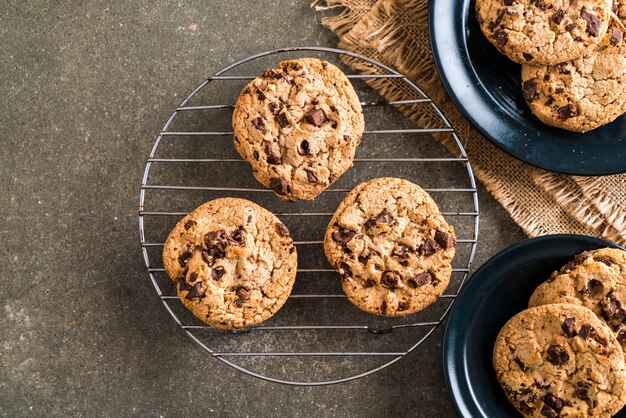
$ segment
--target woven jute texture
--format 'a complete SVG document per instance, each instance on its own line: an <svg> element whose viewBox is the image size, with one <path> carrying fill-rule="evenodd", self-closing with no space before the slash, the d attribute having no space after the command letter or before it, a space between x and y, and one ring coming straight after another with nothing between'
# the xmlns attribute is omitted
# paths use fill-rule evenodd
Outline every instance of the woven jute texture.
<svg viewBox="0 0 626 418"><path fill-rule="evenodd" d="M431 97L449 119L462 140L476 176L530 237L556 233L577 233L602 237L622 245L626 244L626 174L601 177L577 177L548 172L525 164L504 153L485 139L464 119L447 94L435 68L428 36L428 0L315 0L311 5L323 16L321 22L340 38L338 47L367 56L395 68L414 82ZM391 79L370 82L389 101L412 94L404 83ZM436 116L408 106L400 109L419 125L426 125ZM361 61L345 58L346 63L359 73L375 72ZM454 151L450 135L433 136Z"/></svg>

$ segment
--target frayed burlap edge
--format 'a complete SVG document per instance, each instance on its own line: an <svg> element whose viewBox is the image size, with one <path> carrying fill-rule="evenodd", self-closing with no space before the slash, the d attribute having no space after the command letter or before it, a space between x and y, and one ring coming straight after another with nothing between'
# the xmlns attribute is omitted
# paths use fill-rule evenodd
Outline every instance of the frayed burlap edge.
<svg viewBox="0 0 626 418"><path fill-rule="evenodd" d="M570 177L546 172L524 165L523 168L530 178L524 188L536 196L537 204L551 209L553 218L561 221L547 224L538 218L535 213L519 203L514 194L498 176L474 163L473 166L477 176L528 235L535 236L558 232L573 232L601 236L622 243L626 242L626 238L619 231L624 231L625 215L619 202L607 203L606 193L595 182L595 199L586 199L579 182L573 181ZM422 85L440 84L431 55L424 56L423 50L414 45L415 39L403 35L406 28L397 25L393 18L394 13L403 13L408 11L416 25L427 25L428 6L426 2L406 0L385 1L361 0L319 0L314 2L316 7L339 7L348 4L348 13L326 18L323 23L331 29L340 26L342 31L340 47L359 52L395 67L413 80L418 76ZM405 96L387 82L376 81L371 84L390 100ZM452 116L454 126L462 138L469 138L470 134L477 135L466 121L456 123ZM437 104L448 102L445 90L428 91ZM346 60L355 71L370 72L371 68L361 62ZM407 115L421 124L428 124L428 115L416 115L404 110ZM439 136L440 140L450 149L455 151L456 147L449 136ZM374 4L373 10L365 14L351 12L356 9L361 10ZM353 31L354 25L361 26L357 32ZM604 206L604 211L600 210L595 206ZM407 68L406 63L412 63L412 67ZM513 165L522 163L511 161ZM448 113L444 105L444 112Z"/></svg>

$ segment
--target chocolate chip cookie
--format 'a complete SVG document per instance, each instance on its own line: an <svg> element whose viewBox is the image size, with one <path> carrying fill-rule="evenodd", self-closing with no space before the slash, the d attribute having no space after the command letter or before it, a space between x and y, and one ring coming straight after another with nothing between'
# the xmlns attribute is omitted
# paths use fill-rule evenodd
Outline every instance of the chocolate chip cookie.
<svg viewBox="0 0 626 418"><path fill-rule="evenodd" d="M495 344L493 359L496 376L509 400L522 415L529 417L556 417L560 416L577 417L609 417L619 411L626 401L626 371L622 349L608 327L589 310L581 306L565 304L551 304L528 309L514 316L500 331Z"/></svg>
<svg viewBox="0 0 626 418"><path fill-rule="evenodd" d="M178 294L183 304L200 319L215 328L230 329L252 326L266 320L277 312L287 300L295 280L297 265L297 253L288 229L276 216L260 206L247 200L232 198L221 198L205 203L179 221L168 237L163 250L163 263L168 276L177 283Z"/></svg>
<svg viewBox="0 0 626 418"><path fill-rule="evenodd" d="M559 270L554 272L547 281L540 285L531 296L529 306L536 306L554 303L568 303L587 307L608 324L625 351L626 348L626 252L613 248L604 248L596 250L583 252L575 257L575 259Z"/></svg>
<svg viewBox="0 0 626 418"><path fill-rule="evenodd" d="M234 143L242 158L251 164L253 173L258 181L271 188L280 197L287 200L311 200L339 178L353 163L356 147L360 143L364 128L364 120L360 103L355 91L348 79L335 65L317 59L305 58L280 63L278 69L268 70L245 87L238 99L233 113Z"/></svg>
<svg viewBox="0 0 626 418"><path fill-rule="evenodd" d="M551 65L574 59L592 51L605 35L611 18L610 13L613 0L476 0L476 16L481 29L490 42L502 53L514 61L522 64Z"/></svg>
<svg viewBox="0 0 626 418"><path fill-rule="evenodd" d="M533 113L543 122L549 125L577 132L585 132L611 122L626 111L626 44L622 25L612 24L602 42L594 51L582 57L556 65L548 66L540 66L522 65L522 89L524 98Z"/></svg>
<svg viewBox="0 0 626 418"><path fill-rule="evenodd" d="M434 302L447 288L451 274L451 265L455 252L456 240L453 227L446 222L432 198L418 186L406 180L394 178L377 178L356 186L341 203L332 218L325 234L324 249L329 262L341 275L343 289L349 300L359 308L369 313L388 316L403 316L419 311Z"/></svg>

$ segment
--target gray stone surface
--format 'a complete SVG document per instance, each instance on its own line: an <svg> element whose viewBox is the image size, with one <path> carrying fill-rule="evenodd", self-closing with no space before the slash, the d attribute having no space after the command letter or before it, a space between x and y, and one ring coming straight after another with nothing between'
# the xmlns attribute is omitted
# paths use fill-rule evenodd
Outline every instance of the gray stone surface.
<svg viewBox="0 0 626 418"><path fill-rule="evenodd" d="M3 280L0 290L0 415L7 416L405 416L455 416L445 388L441 360L442 327L415 352L383 371L363 379L330 387L292 387L264 382L231 369L206 354L174 324L149 283L138 242L137 213L139 188L146 160L158 131L185 94L211 73L248 54L283 46L310 45L335 46L336 38L320 26L306 1L292 1L46 2L5 1L0 7L0 185L2 225L0 229L0 262ZM524 238L522 233L498 204L481 187L480 200L482 215L476 267L500 249Z"/></svg>

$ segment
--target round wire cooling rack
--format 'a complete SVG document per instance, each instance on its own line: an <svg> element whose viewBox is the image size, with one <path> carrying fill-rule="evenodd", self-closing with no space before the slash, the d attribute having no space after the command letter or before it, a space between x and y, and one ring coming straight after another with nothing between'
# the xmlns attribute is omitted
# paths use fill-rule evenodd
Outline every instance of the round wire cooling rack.
<svg viewBox="0 0 626 418"><path fill-rule="evenodd" d="M139 219L140 241L149 276L158 295L178 326L210 355L244 373L272 382L296 385L324 385L350 381L377 372L405 357L428 339L445 318L468 274L474 257L478 233L479 213L476 185L471 166L461 142L448 120L427 95L406 77L391 68L364 56L343 50L320 47L299 47L278 49L253 55L231 64L203 82L189 94L172 114L157 137L146 165L140 192ZM278 61L306 56L322 58L344 68L342 59L365 69L363 74L347 74L360 97L365 116L366 128L352 168L336 181L334 185L311 202L285 202L256 182L247 164L237 154L232 144L231 117L234 102L244 85L267 68L275 68ZM322 240L326 226L339 203L355 185L367 179L384 176L405 178L416 183L429 192L457 233L458 243L449 287L436 303L415 314L400 318L377 317L360 311L349 303L342 291L339 277L325 259ZM299 267L292 295L279 312L259 326L233 331L216 330L201 322L185 309L176 294L176 288L162 267L161 253L164 240L177 221L205 201L224 196L236 196L250 199L272 211L288 225L298 249ZM383 82L391 85L397 99L386 101L371 86ZM403 114L427 115L425 126L417 126ZM432 135L448 136L448 149L433 139Z"/></svg>

